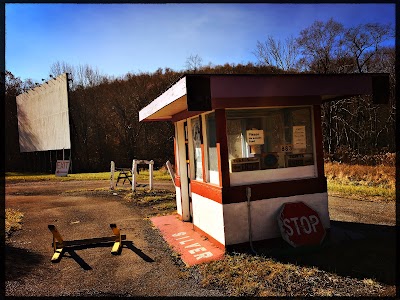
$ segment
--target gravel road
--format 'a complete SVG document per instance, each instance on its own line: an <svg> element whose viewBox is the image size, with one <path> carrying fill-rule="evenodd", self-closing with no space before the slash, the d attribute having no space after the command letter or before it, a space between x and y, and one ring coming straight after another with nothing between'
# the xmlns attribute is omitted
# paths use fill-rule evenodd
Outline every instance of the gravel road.
<svg viewBox="0 0 400 300"><path fill-rule="evenodd" d="M169 248L158 232L152 225L142 208L125 205L121 195L104 197L87 195L78 192L93 189L108 189L109 180L98 181L30 182L6 183L6 208L14 208L24 213L23 230L14 233L6 246L6 296L227 296L224 290L202 288L200 281L200 276L195 270L185 268L182 262ZM383 228L393 229L395 224L395 202L371 202L329 197L329 211L336 236L344 235L357 240L357 234L353 236L354 224L367 231L381 234ZM53 252L51 245L52 235L47 226L51 224L55 225L65 240L85 239L113 235L108 224L115 223L127 237L121 255L114 256L110 253L112 244L98 244L92 247L75 248L65 253L59 264L50 262ZM175 190L170 182L157 182L155 188ZM382 261L387 260L386 264L391 265L391 257L381 257ZM359 261L360 268L366 264L364 259ZM370 256L366 256L367 260L379 258ZM345 251L340 255L347 255Z"/></svg>
<svg viewBox="0 0 400 300"><path fill-rule="evenodd" d="M12 237L6 248L6 296L168 296L224 296L220 291L201 288L197 274L189 274L172 254L168 246L139 209L125 205L118 196L110 197L84 197L59 194L63 191L94 188L100 185L107 187L108 181L100 182L67 182L52 183L27 183L11 184L6 186L6 208L18 209L25 214L23 221L23 230L16 232ZM120 255L115 256L110 253L112 244L101 245L91 248L78 248L66 253L58 264L50 262L53 252L51 245L52 235L46 225L54 224L65 240L73 240L107 236L112 236L112 231L108 225L115 222L127 239Z"/></svg>
<svg viewBox="0 0 400 300"><path fill-rule="evenodd" d="M393 201L389 202L367 201L354 200L330 196L328 201L329 205L329 212L331 220L360 223L369 224L396 226L396 203Z"/></svg>

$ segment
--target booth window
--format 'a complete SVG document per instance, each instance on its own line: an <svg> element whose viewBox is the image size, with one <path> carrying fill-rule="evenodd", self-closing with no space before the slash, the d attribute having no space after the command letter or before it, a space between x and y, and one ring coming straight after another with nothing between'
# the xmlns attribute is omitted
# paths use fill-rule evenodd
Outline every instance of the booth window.
<svg viewBox="0 0 400 300"><path fill-rule="evenodd" d="M226 110L227 122L227 131L229 158L230 172L235 172L294 167L310 165L314 165L314 139L312 130L311 107L292 107L288 108L234 109Z"/></svg>
<svg viewBox="0 0 400 300"><path fill-rule="evenodd" d="M202 165L202 155L201 146L202 142L201 125L200 119L201 118L197 117L191 120L192 140L193 138L194 161L195 179L201 179L203 178Z"/></svg>
<svg viewBox="0 0 400 300"><path fill-rule="evenodd" d="M205 116L206 123L207 139L207 156L209 175L209 183L219 184L218 163L218 158L216 138L216 130L215 113L213 112Z"/></svg>

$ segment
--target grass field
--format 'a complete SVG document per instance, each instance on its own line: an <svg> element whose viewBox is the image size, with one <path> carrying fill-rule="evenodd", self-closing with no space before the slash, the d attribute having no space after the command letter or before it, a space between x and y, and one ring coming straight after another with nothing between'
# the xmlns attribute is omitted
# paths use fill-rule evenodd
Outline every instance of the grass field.
<svg viewBox="0 0 400 300"><path fill-rule="evenodd" d="M53 174L31 173L6 172L5 177L6 181L58 181L81 180L110 180L111 172L88 173L69 174L65 177L57 177ZM169 173L163 169L153 171L154 180L161 180L166 181L171 180ZM149 170L142 170L138 176L138 180L149 180ZM115 176L119 176L117 171Z"/></svg>

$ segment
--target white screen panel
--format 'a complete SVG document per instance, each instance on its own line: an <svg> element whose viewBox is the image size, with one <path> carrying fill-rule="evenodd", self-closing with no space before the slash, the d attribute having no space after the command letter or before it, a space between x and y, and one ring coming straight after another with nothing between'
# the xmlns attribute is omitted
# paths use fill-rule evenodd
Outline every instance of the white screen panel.
<svg viewBox="0 0 400 300"><path fill-rule="evenodd" d="M18 122L20 152L27 152L65 149L71 149L70 136L68 100L67 74L63 74L27 92L17 96L16 100L17 104Z"/></svg>

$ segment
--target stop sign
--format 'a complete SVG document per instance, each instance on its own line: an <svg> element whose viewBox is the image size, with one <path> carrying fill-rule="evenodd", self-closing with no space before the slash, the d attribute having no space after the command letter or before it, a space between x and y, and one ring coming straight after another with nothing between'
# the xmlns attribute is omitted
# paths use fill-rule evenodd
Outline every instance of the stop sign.
<svg viewBox="0 0 400 300"><path fill-rule="evenodd" d="M317 212L302 202L295 202L291 203L284 203L278 216L278 221L281 233L284 240L294 247L310 245L319 245L323 240L326 233L319 216Z"/></svg>

